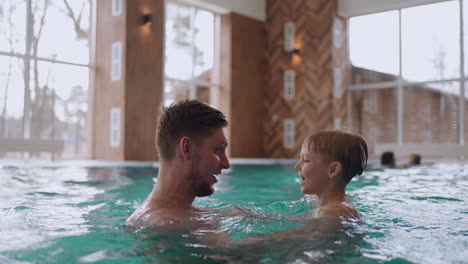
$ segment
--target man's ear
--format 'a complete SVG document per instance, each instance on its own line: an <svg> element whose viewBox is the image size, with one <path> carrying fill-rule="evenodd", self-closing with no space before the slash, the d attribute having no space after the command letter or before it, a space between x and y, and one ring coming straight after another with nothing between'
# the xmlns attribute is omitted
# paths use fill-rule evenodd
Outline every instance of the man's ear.
<svg viewBox="0 0 468 264"><path fill-rule="evenodd" d="M191 154L193 150L193 141L189 138L191 137L184 136L180 139L178 149L179 147L179 151L184 160L190 160L191 158Z"/></svg>
<svg viewBox="0 0 468 264"><path fill-rule="evenodd" d="M335 161L336 162L331 162L329 166L329 176L330 178L334 178L341 174L343 169L342 166L343 165L339 162Z"/></svg>

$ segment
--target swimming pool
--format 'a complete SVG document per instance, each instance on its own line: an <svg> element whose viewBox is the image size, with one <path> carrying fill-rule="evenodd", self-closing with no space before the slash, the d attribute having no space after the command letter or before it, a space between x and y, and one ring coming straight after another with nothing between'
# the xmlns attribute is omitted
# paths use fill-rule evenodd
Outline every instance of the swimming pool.
<svg viewBox="0 0 468 264"><path fill-rule="evenodd" d="M319 238L314 237L262 242L247 246L213 247L203 242L204 229L188 234L166 233L155 230L131 231L123 225L126 219L145 198L152 189L157 169L152 167L93 167L76 165L58 166L23 166L3 165L0 169L0 263L316 263L466 263L468 259L468 163L437 163L432 165L406 168L369 169L361 176L351 182L346 190L365 220L361 225L345 227L342 231ZM277 165L233 165L231 170L219 178L214 196L196 199L196 204L207 207L205 218L218 220L220 230L226 233L236 242L253 235L274 233L302 226L305 222L303 215L310 208L311 198L301 194L296 174L291 164Z"/></svg>

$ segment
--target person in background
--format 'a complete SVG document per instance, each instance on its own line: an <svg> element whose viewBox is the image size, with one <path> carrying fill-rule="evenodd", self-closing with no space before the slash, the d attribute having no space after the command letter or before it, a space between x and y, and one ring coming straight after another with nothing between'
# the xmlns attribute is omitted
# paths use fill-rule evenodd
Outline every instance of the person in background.
<svg viewBox="0 0 468 264"><path fill-rule="evenodd" d="M394 153L389 151L382 153L381 158L381 165L390 166L395 166L395 160Z"/></svg>
<svg viewBox="0 0 468 264"><path fill-rule="evenodd" d="M409 158L408 166L409 165L420 165L421 163L421 156L418 154L411 154Z"/></svg>

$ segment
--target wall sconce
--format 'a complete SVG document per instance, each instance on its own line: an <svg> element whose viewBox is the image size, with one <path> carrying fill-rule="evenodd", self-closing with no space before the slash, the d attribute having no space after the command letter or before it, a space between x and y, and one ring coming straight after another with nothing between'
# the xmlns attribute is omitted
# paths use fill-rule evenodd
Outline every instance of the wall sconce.
<svg viewBox="0 0 468 264"><path fill-rule="evenodd" d="M299 49L294 49L288 53L291 53L289 54L295 55L299 55L300 53Z"/></svg>
<svg viewBox="0 0 468 264"><path fill-rule="evenodd" d="M152 24L152 16L151 14L147 14L143 16L143 24L149 26L153 25Z"/></svg>

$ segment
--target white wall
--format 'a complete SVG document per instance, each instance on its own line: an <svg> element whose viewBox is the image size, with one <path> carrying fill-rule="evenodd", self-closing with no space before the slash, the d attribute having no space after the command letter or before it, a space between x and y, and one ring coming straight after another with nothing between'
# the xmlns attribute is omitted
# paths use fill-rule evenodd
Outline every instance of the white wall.
<svg viewBox="0 0 468 264"><path fill-rule="evenodd" d="M446 1L450 0L338 0L338 14L343 17L349 17L362 15L379 12L387 11L396 9ZM184 2L192 5L196 5L213 11L222 14L230 12L235 12L262 21L266 21L266 0L171 0L178 2ZM292 1L290 0L282 0L285 1Z"/></svg>
<svg viewBox="0 0 468 264"><path fill-rule="evenodd" d="M387 11L402 8L415 6L433 3L447 1L449 0L338 0L338 15L345 17L350 17L368 14L373 13Z"/></svg>
<svg viewBox="0 0 468 264"><path fill-rule="evenodd" d="M174 0L177 2L182 2L202 7L213 11L222 14L230 12L235 12L239 14L253 18L262 21L266 21L266 0Z"/></svg>

